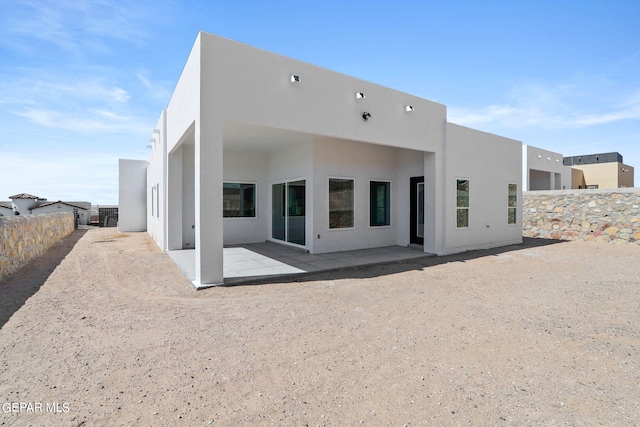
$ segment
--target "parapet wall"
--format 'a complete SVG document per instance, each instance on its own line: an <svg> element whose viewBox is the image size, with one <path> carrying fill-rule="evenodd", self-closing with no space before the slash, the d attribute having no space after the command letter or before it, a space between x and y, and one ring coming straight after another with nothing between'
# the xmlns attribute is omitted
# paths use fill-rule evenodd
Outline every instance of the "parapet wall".
<svg viewBox="0 0 640 427"><path fill-rule="evenodd" d="M0 217L0 280L24 266L32 259L42 254L57 242L74 231L74 215L70 212L25 215L6 217Z"/></svg>
<svg viewBox="0 0 640 427"><path fill-rule="evenodd" d="M621 189L591 189L524 192L523 201L523 236L563 240L586 240L622 244L640 244L640 188L625 188Z"/></svg>

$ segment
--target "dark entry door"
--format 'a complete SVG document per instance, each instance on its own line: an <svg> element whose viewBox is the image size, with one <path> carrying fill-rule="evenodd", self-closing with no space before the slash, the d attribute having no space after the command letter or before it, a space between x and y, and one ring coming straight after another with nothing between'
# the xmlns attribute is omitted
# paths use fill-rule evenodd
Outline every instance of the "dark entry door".
<svg viewBox="0 0 640 427"><path fill-rule="evenodd" d="M410 192L410 224L411 222L410 231L411 234L410 239L410 243L422 245L424 244L424 176L419 177L414 177L410 178L410 183L411 187Z"/></svg>

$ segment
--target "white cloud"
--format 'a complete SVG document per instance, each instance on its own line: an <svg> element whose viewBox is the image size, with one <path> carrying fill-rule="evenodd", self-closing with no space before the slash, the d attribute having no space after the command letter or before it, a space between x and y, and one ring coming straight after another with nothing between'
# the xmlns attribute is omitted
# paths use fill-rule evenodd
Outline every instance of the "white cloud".
<svg viewBox="0 0 640 427"><path fill-rule="evenodd" d="M0 83L0 103L29 104L45 101L58 101L82 99L102 102L125 103L131 98L126 90L116 85L109 83L106 79L94 77L87 78L77 77L73 84L67 83L65 76L57 76L52 73L43 75L39 72L27 78L18 78L4 77Z"/></svg>
<svg viewBox="0 0 640 427"><path fill-rule="evenodd" d="M141 122L130 116L118 114L112 111L98 110L93 109L84 111L77 110L71 111L58 111L46 109L29 108L21 111L14 111L13 114L26 118L32 122L39 125L52 128L68 130L78 132L108 132L112 133L123 132L138 134L142 135L147 134L151 126L147 123Z"/></svg>
<svg viewBox="0 0 640 427"><path fill-rule="evenodd" d="M66 152L52 153L38 152L26 153L4 152L0 159L0 169L5 177L21 177L16 180L10 180L4 179L0 181L0 200L7 200L7 197L13 194L25 192L52 200L88 201L97 204L117 204L118 184L118 156L105 153L93 153L89 155L75 152Z"/></svg>
<svg viewBox="0 0 640 427"><path fill-rule="evenodd" d="M107 40L117 40L139 46L146 43L149 36L147 29L150 24L161 24L166 21L173 2L168 0L154 2L139 0L135 2L116 0L17 0L9 7L5 7L0 22L5 37L0 37L0 43L13 49L30 50L28 39L36 39L52 44L65 51L80 52L86 49L104 51L110 50ZM163 10L162 15L154 12L158 10Z"/></svg>
<svg viewBox="0 0 640 427"><path fill-rule="evenodd" d="M131 96L128 91L105 79L93 77L76 79L73 83L69 83L63 76L48 75L50 76L38 75L18 79L0 78L0 104L5 104L6 113L25 118L36 124L57 129L65 129L78 132L126 132L145 136L153 125L145 119L141 119L141 113L134 112L138 105L130 105Z"/></svg>
<svg viewBox="0 0 640 427"><path fill-rule="evenodd" d="M474 109L452 107L448 109L449 119L453 122L469 126L489 125L507 128L517 128L535 126L551 129L566 128L580 128L617 122L627 120L640 120L640 90L627 94L618 89L609 87L601 82L597 84L582 81L582 84L560 84L548 87L537 85L527 85L515 88L507 95L507 102Z"/></svg>
<svg viewBox="0 0 640 427"><path fill-rule="evenodd" d="M141 69L136 73L136 77L145 88L146 88L148 96L153 99L159 100L165 103L170 99L172 92L172 87L170 83L166 81L152 80L147 70Z"/></svg>

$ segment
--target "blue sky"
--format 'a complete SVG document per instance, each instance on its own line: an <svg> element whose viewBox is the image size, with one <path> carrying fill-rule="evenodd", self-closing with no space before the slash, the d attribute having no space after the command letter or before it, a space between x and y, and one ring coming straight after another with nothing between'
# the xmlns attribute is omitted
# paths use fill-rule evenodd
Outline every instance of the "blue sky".
<svg viewBox="0 0 640 427"><path fill-rule="evenodd" d="M90 201L95 204L117 204L118 158L147 159L149 138L161 110L167 103L199 29L445 104L452 122L505 136L568 156L611 151L621 152L626 163L640 169L640 4L637 0L407 1L305 1L53 0L0 0L0 201L15 193L28 192L51 200Z"/></svg>

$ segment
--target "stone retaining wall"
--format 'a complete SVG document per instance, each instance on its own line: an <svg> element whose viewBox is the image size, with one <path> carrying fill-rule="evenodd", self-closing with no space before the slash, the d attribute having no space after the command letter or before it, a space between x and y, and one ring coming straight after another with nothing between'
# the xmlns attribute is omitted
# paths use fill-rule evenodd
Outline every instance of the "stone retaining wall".
<svg viewBox="0 0 640 427"><path fill-rule="evenodd" d="M525 192L523 199L523 236L563 240L588 240L620 244L640 244L640 188L627 188L623 189L566 190Z"/></svg>
<svg viewBox="0 0 640 427"><path fill-rule="evenodd" d="M57 242L74 231L74 215L70 212L25 215L5 217L0 217L0 280L24 266L33 258L42 254Z"/></svg>

